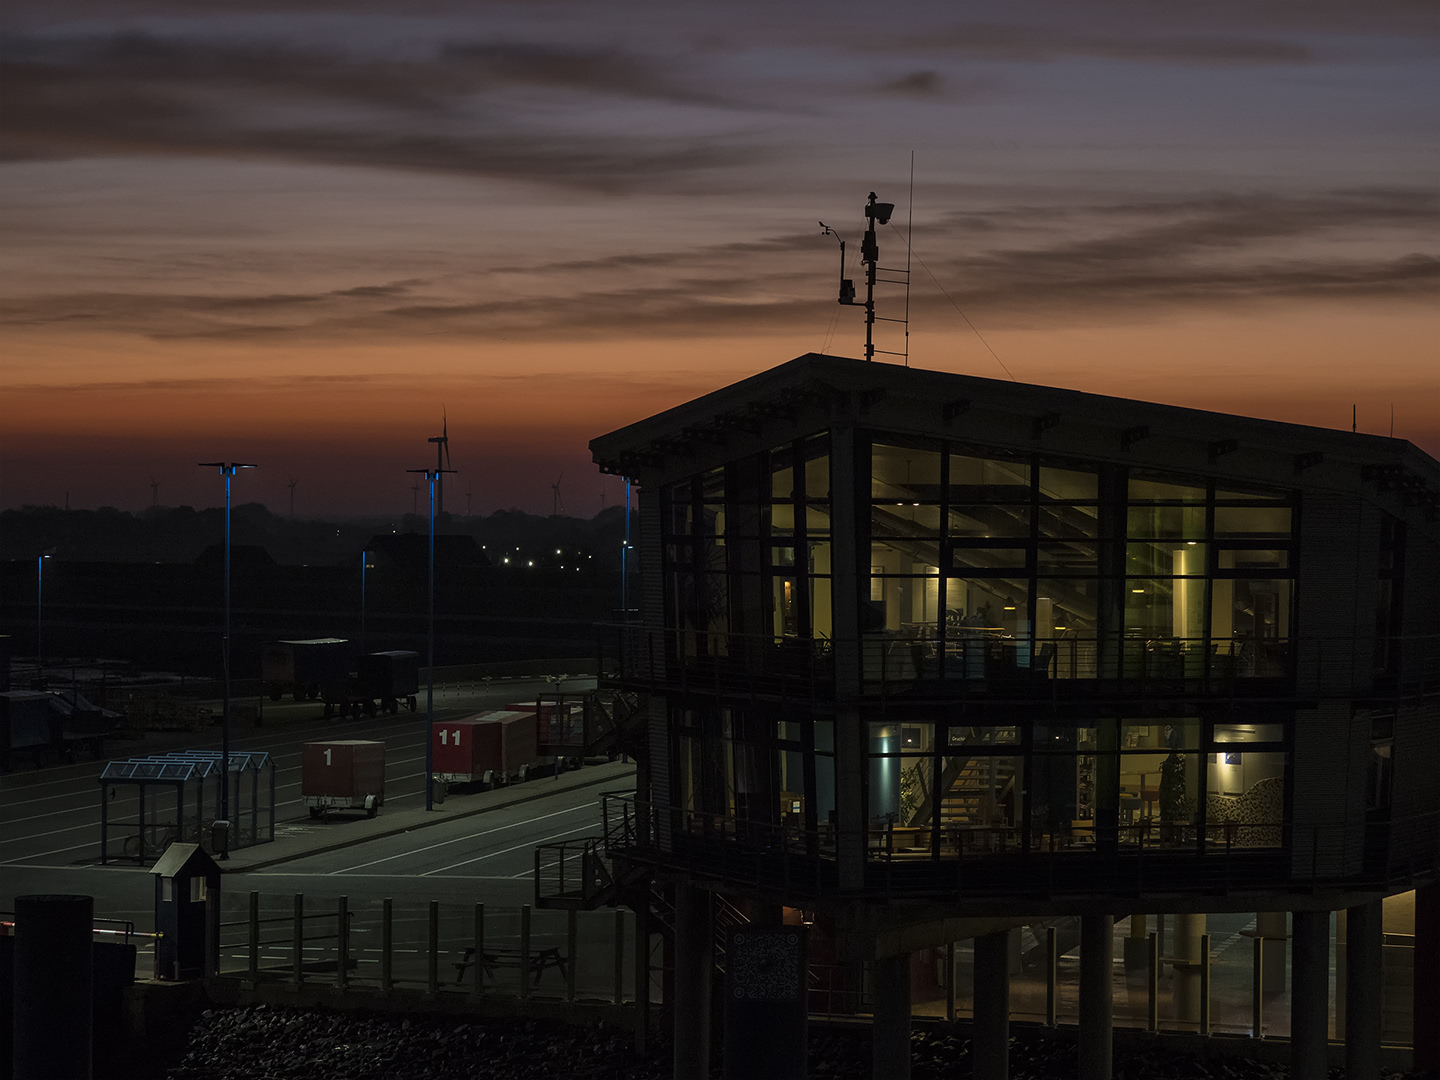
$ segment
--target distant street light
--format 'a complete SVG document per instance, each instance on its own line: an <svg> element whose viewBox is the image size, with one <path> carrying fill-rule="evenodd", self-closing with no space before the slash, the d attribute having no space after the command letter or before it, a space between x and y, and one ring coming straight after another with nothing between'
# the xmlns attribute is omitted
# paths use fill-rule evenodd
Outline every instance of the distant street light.
<svg viewBox="0 0 1440 1080"><path fill-rule="evenodd" d="M37 556L37 615L36 650L37 674L42 683L44 678L43 659L43 570L44 560L51 558L51 553L45 553Z"/></svg>
<svg viewBox="0 0 1440 1080"><path fill-rule="evenodd" d="M365 641L366 599L365 595L366 585L366 575L368 556L368 552L362 549L361 558L360 621L360 647L363 655L365 648Z"/></svg>
<svg viewBox="0 0 1440 1080"><path fill-rule="evenodd" d="M434 719L433 698L434 676L434 554L436 481L445 473L454 473L458 470L438 469L407 470L407 472L424 475L429 484L428 598L427 659L427 690L425 743L426 749L426 811L433 811L433 757Z"/></svg>
<svg viewBox="0 0 1440 1080"><path fill-rule="evenodd" d="M224 479L225 497L224 580L224 621L222 639L223 692L222 705L222 767L220 781L220 820L228 823L230 819L229 803L230 692L231 554L231 497L232 479L239 469L257 468L255 464L211 462L198 464L202 467L218 467ZM225 848L219 855L219 859L228 859L228 836Z"/></svg>

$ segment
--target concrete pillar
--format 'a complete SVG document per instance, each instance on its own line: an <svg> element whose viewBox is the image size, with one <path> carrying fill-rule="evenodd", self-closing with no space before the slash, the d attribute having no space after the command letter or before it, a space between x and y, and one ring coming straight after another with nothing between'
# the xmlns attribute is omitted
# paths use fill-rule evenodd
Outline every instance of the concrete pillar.
<svg viewBox="0 0 1440 1080"><path fill-rule="evenodd" d="M1440 978L1419 978L1419 972L1440 972L1440 884L1433 884L1414 890L1414 970L1417 974L1413 993L1414 1069L1421 1073L1432 1071L1440 1075Z"/></svg>
<svg viewBox="0 0 1440 1080"><path fill-rule="evenodd" d="M1347 945L1346 1080L1379 1080L1383 982L1382 976L1383 904L1381 899L1347 909Z"/></svg>
<svg viewBox="0 0 1440 1080"><path fill-rule="evenodd" d="M1149 945L1148 940L1148 916L1144 914L1131 914L1129 921L1129 932L1123 943L1123 959L1126 972L1143 972L1147 970Z"/></svg>
<svg viewBox="0 0 1440 1080"><path fill-rule="evenodd" d="M911 1007L910 954L877 959L874 964L874 1020L872 1032L873 1050L873 1077L877 1080L909 1080L911 1073Z"/></svg>
<svg viewBox="0 0 1440 1080"><path fill-rule="evenodd" d="M1086 915L1081 918L1079 1025L1079 1080L1110 1080L1112 1073L1113 1049L1113 999L1112 995L1113 917L1109 915Z"/></svg>
<svg viewBox="0 0 1440 1080"><path fill-rule="evenodd" d="M1262 990L1268 994L1280 994L1286 990L1286 967L1287 953L1284 944L1288 934L1287 917L1285 912L1263 912L1256 915L1256 934L1267 939L1262 960Z"/></svg>
<svg viewBox="0 0 1440 1080"><path fill-rule="evenodd" d="M76 895L39 895L15 897L15 935L13 959L13 1074L16 1080L90 1080L92 1073L92 1007L93 897Z"/></svg>
<svg viewBox="0 0 1440 1080"><path fill-rule="evenodd" d="M1206 915L1185 913L1175 915L1171 955L1180 961L1175 967L1174 996L1176 1019L1185 1022L1198 1024L1200 1017L1201 964L1205 959L1201 954L1201 938L1206 932Z"/></svg>
<svg viewBox="0 0 1440 1080"><path fill-rule="evenodd" d="M710 1065L711 1005L714 933L712 899L708 891L690 885L678 885L675 894L675 923L673 1023L674 1039L674 1080L688 1080L709 1075Z"/></svg>
<svg viewBox="0 0 1440 1080"><path fill-rule="evenodd" d="M976 937L974 944L973 1032L972 1055L974 1080L1009 1080L1008 1057L1010 990L1009 946L1011 939L1018 936L1012 932L999 932Z"/></svg>
<svg viewBox="0 0 1440 1080"><path fill-rule="evenodd" d="M1326 1080L1328 1073L1327 1055L1329 1015L1329 911L1295 911L1292 916L1292 929L1291 1063L1292 1080Z"/></svg>

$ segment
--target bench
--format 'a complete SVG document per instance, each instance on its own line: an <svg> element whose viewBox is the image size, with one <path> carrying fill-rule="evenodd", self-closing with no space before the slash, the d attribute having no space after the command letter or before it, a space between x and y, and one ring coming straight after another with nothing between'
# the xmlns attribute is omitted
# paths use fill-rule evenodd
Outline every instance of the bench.
<svg viewBox="0 0 1440 1080"><path fill-rule="evenodd" d="M528 960L529 971L533 976L533 985L537 985L544 970L554 967L564 976L568 975L568 962L559 947L531 948ZM486 949L482 957L481 970L484 976L494 978L497 969L506 968L520 969L526 962L520 949ZM472 946L464 949L461 961L452 962L457 971L456 984L462 983L466 972L474 963L476 949Z"/></svg>

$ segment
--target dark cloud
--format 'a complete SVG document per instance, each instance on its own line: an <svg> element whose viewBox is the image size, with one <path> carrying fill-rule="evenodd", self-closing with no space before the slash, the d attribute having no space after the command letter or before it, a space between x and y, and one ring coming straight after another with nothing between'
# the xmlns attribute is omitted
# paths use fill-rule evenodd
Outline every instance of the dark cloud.
<svg viewBox="0 0 1440 1080"><path fill-rule="evenodd" d="M882 93L910 97L926 98L939 95L944 85L944 80L940 74L933 70L918 70L897 78L883 82L876 88Z"/></svg>
<svg viewBox="0 0 1440 1080"><path fill-rule="evenodd" d="M496 96L518 87L550 87L576 96L615 95L687 105L720 104L716 98L691 90L657 61L617 53L509 43L455 43L412 63L262 42L216 42L127 33L94 37L11 36L0 54L0 92L7 104L6 156L10 160L116 154L162 154L281 160L316 164L373 167L528 181L602 191L650 190L669 185L704 185L701 174L741 168L761 155L758 148L731 138L585 134L521 122Z"/></svg>
<svg viewBox="0 0 1440 1080"><path fill-rule="evenodd" d="M1164 310L1224 307L1286 300L1429 299L1440 293L1440 258L1416 252L1415 237L1432 234L1440 220L1440 198L1428 191L1374 189L1291 196L1231 194L1163 199L1003 206L991 212L955 214L920 229L911 298L912 311L932 325L959 318L929 275L964 309L999 324L1066 324L1148 318ZM756 240L532 265L540 290L463 300L418 281L361 284L337 290L225 296L177 294L65 294L9 300L0 309L13 327L78 326L166 339L256 340L420 337L437 334L530 340L592 340L622 337L739 336L826 325L833 312L833 246L816 228ZM882 252L903 253L904 234L892 228L882 233ZM989 218L1001 224L987 231L974 227Z"/></svg>
<svg viewBox="0 0 1440 1080"><path fill-rule="evenodd" d="M1214 66L1242 65L1305 64L1316 58L1309 47L1282 39L1199 33L1176 36L1138 32L1096 30L1044 21L1029 23L959 23L918 36L894 38L894 46L905 51L925 53L945 52L979 59L1031 62L1052 61L1068 57L1088 57L1109 60Z"/></svg>

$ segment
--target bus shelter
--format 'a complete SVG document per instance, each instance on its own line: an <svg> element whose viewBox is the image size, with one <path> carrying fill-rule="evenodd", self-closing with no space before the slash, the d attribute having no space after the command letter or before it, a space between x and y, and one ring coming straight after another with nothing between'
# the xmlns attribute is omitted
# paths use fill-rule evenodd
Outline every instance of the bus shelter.
<svg viewBox="0 0 1440 1080"><path fill-rule="evenodd" d="M119 859L144 864L160 856L170 844L179 841L196 843L211 851L211 825L220 815L220 779L223 757L219 751L191 750L107 762L99 778L101 793L101 863ZM235 849L275 839L275 766L268 752L252 751L230 753L230 848Z"/></svg>

